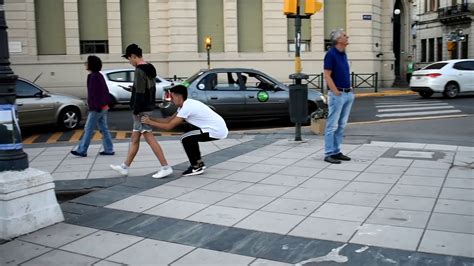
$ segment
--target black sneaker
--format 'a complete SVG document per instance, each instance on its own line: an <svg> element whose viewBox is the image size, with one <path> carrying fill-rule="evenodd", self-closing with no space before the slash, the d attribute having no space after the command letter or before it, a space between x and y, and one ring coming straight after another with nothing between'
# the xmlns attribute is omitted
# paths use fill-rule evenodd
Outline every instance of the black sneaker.
<svg viewBox="0 0 474 266"><path fill-rule="evenodd" d="M344 161L350 161L351 159L351 158L341 153L339 153L335 155L332 155L333 158Z"/></svg>
<svg viewBox="0 0 474 266"><path fill-rule="evenodd" d="M333 157L335 156L327 156L324 158L324 162L325 161L329 163L335 164L339 164L342 162L337 159Z"/></svg>
<svg viewBox="0 0 474 266"><path fill-rule="evenodd" d="M206 168L206 164L205 166L204 162L200 162L199 164L199 168L200 166L204 171Z"/></svg>
<svg viewBox="0 0 474 266"><path fill-rule="evenodd" d="M70 153L76 156L82 157L86 157L88 155L85 153L80 153L75 150L71 150L73 151L70 151Z"/></svg>
<svg viewBox="0 0 474 266"><path fill-rule="evenodd" d="M111 156L115 155L115 152L114 151L110 152L100 151L102 152L99 152L100 155Z"/></svg>
<svg viewBox="0 0 474 266"><path fill-rule="evenodd" d="M187 170L182 173L182 176L190 176L202 174L204 171L204 169L199 165L198 164L197 168L190 166Z"/></svg>

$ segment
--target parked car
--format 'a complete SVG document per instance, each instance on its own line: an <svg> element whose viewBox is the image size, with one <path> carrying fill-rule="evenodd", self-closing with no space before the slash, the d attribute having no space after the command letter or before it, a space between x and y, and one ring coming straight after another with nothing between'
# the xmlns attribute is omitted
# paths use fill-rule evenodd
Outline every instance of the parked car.
<svg viewBox="0 0 474 266"><path fill-rule="evenodd" d="M19 78L16 82L16 104L18 109L19 121L20 127L44 125L56 124L64 129L74 129L79 127L81 120L87 116L87 105L84 101L76 97L49 93L48 91L35 84L24 79Z"/></svg>
<svg viewBox="0 0 474 266"><path fill-rule="evenodd" d="M134 69L115 69L111 70L105 70L101 72L105 79L113 102L112 107L116 104L129 104L131 97L131 87L134 81ZM161 77L157 75L156 80L156 102L161 103L163 96L163 88L170 86L172 83Z"/></svg>
<svg viewBox="0 0 474 266"><path fill-rule="evenodd" d="M193 75L182 83L184 85L188 87L188 97L194 99L198 100L206 104L226 119L234 119L238 120L251 119L284 118L289 118L289 87L266 74L257 70L242 68L216 68L208 70L202 70ZM327 108L324 96L319 92L310 88L308 91L308 115L318 110L323 114L327 112ZM165 93L165 97L162 109L165 116L172 115L177 108L172 104L167 104L172 99L168 98L168 93Z"/></svg>
<svg viewBox="0 0 474 266"><path fill-rule="evenodd" d="M448 98L454 98L460 93L474 91L474 59L463 59L461 60L452 60L437 62L429 65L420 70L415 71L412 76L410 83L410 89L413 91L418 92L421 97L425 98L429 98L435 93L441 93Z"/></svg>

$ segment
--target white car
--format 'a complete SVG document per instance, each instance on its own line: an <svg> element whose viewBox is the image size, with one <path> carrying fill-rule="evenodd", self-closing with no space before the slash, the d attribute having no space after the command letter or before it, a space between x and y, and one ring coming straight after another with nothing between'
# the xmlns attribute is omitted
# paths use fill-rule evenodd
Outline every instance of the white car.
<svg viewBox="0 0 474 266"><path fill-rule="evenodd" d="M435 93L441 93L448 98L455 98L459 93L466 92L474 92L474 59L463 59L461 60L450 60L437 62L429 65L420 70L414 72L410 81L410 89L413 91L418 92L421 97L425 98L429 98Z"/></svg>
<svg viewBox="0 0 474 266"><path fill-rule="evenodd" d="M111 97L114 102L111 106L118 104L127 104L130 102L131 96L130 88L133 84L134 78L134 69L115 69L111 70L105 70L101 72L104 77L108 87ZM161 103L163 99L163 88L174 85L173 83L157 75L156 80L156 102Z"/></svg>

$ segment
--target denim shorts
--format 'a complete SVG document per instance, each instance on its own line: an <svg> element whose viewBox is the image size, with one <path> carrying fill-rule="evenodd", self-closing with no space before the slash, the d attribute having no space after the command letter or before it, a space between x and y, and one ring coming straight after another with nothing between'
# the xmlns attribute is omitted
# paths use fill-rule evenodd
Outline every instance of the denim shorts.
<svg viewBox="0 0 474 266"><path fill-rule="evenodd" d="M133 121L133 132L138 132L142 133L147 132L152 132L152 128L150 125L141 123L141 117L143 116L147 116L151 117L152 113L153 112L140 112L138 116L133 114L132 113Z"/></svg>

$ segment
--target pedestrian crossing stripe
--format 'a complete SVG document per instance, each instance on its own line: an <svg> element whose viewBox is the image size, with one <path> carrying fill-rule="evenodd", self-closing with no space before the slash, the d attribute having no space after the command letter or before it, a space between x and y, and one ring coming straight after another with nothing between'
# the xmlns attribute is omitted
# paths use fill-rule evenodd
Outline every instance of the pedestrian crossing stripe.
<svg viewBox="0 0 474 266"><path fill-rule="evenodd" d="M400 108L394 108L382 109L377 112L385 112L404 111L411 111L422 110L426 110L445 109L451 109L455 107L449 105L447 106L436 106L422 107L418 107Z"/></svg>
<svg viewBox="0 0 474 266"><path fill-rule="evenodd" d="M449 106L449 104L447 103L435 103L431 104L399 104L381 105L376 105L376 108L383 108L400 107L404 107L421 106Z"/></svg>
<svg viewBox="0 0 474 266"><path fill-rule="evenodd" d="M462 111L457 109L455 110L435 111L417 112L397 113L393 113L376 115L376 116L381 118L388 117L393 117L412 116L432 115L437 115L453 113L459 113Z"/></svg>
<svg viewBox="0 0 474 266"><path fill-rule="evenodd" d="M410 100L402 102L396 101L377 101L375 104L377 111L376 117L381 118L409 117L431 116L435 115L439 115L439 116L451 114L461 113L462 111L447 103L442 101L422 100Z"/></svg>

